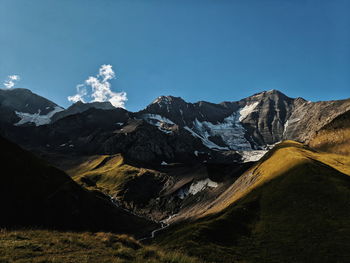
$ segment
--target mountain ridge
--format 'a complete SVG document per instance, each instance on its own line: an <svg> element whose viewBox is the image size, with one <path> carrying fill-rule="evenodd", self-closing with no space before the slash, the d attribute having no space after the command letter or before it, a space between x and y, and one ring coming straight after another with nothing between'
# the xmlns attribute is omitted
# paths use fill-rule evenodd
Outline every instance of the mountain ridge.
<svg viewBox="0 0 350 263"><path fill-rule="evenodd" d="M124 109L113 107L109 102L77 103L52 115L41 115L36 114L32 115L25 113L21 115L15 110L12 114L1 114L0 122L4 135L13 136L12 140L26 147L24 140L27 136L27 142L38 142L34 147L49 150L75 152L89 142L89 148L94 149L91 154L106 154L127 153L130 142L140 149L133 151L135 161L148 162L162 159L168 162L183 160L180 153L186 153L188 160L197 159L196 152L203 152L207 154L206 160L222 158L222 153L232 151L252 151L268 149L274 144L282 140L289 139L306 142L322 127L339 115L350 109L350 99L337 101L315 102L310 102L300 98L291 98L276 89L257 93L238 101L224 102L218 104L202 101L194 103L187 102L180 97L168 96L160 96L145 108L137 112L130 112ZM10 128L9 115L17 120L11 123L17 125L19 129ZM55 148L45 148L50 141L57 142ZM118 136L118 142L126 141L121 148L114 146ZM151 153L151 159L138 153L147 152ZM37 126L26 129L27 134L22 134L25 126ZM35 138L40 136L45 143L40 143ZM136 144L131 142L129 138L133 134ZM154 131L159 134L158 138L151 135ZM86 135L85 139L79 138L80 133ZM138 134L136 127L145 131ZM135 140L141 136L145 141ZM77 134L72 139L71 132ZM7 132L13 129L13 135ZM34 139L29 138L30 133ZM311 116L308 112L314 112ZM145 134L150 137L146 139Z"/></svg>

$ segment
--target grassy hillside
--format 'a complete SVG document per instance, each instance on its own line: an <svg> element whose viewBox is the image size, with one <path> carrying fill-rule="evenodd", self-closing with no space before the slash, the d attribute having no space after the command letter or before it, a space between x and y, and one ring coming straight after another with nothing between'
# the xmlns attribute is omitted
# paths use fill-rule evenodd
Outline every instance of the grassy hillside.
<svg viewBox="0 0 350 263"><path fill-rule="evenodd" d="M20 227L27 226L32 227L36 226L57 229L95 231L109 231L119 233L128 233L142 236L148 233L158 225L130 214L121 209L117 208L106 196L100 193L92 191L88 191L77 184L65 173L51 166L14 144L0 137L0 166L2 170L0 174L0 204L1 210L0 223L0 227Z"/></svg>
<svg viewBox="0 0 350 263"><path fill-rule="evenodd" d="M119 192L125 183L142 174L147 169L138 168L125 163L124 158L119 154L114 155L100 155L92 156L88 157L83 160L78 160L77 165L70 165L73 167L66 171L70 175L78 182L84 183L87 187L96 188L101 190L112 195Z"/></svg>
<svg viewBox="0 0 350 263"><path fill-rule="evenodd" d="M322 128L310 142L310 146L321 151L330 152L347 155L350 155L350 111L349 111L334 119L334 120Z"/></svg>
<svg viewBox="0 0 350 263"><path fill-rule="evenodd" d="M147 204L150 199L156 197L161 189L162 189L165 178L165 174L159 172L151 169L140 168L126 163L124 158L119 154L115 155L90 156L77 161L77 164L71 164L72 168L67 170L67 173L71 175L74 180L83 185L89 189L96 189L105 193L111 196L118 196L118 199L136 205L141 205L141 207Z"/></svg>
<svg viewBox="0 0 350 263"><path fill-rule="evenodd" d="M157 238L157 243L170 248L182 249L207 261L224 262L347 262L350 256L350 158L333 154L320 153L295 142L287 141L278 145L272 150L256 165L249 170L226 191L218 199L212 206L205 217L170 227Z"/></svg>
<svg viewBox="0 0 350 263"><path fill-rule="evenodd" d="M16 231L0 230L0 262L5 263L102 263L200 263L196 260L175 252L163 251L156 247L144 246L132 238L125 235L118 235L107 233L81 233L63 232L39 230L24 230Z"/></svg>

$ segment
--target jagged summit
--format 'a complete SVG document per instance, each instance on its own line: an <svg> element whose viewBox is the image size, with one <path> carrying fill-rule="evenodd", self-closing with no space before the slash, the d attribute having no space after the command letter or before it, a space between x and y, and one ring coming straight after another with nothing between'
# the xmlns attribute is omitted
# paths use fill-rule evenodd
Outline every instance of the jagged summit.
<svg viewBox="0 0 350 263"><path fill-rule="evenodd" d="M274 89L271 90L265 91L264 91L256 93L251 96L250 96L245 99L252 98L269 97L278 96L276 97L291 98L289 97L282 92L278 90Z"/></svg>
<svg viewBox="0 0 350 263"><path fill-rule="evenodd" d="M163 95L158 97L150 104L161 104L166 105L178 102L185 102L181 97L177 97L169 95L165 96L166 95Z"/></svg>
<svg viewBox="0 0 350 263"><path fill-rule="evenodd" d="M56 121L62 118L79 113L81 113L88 110L92 108L106 110L111 110L116 109L109 101L105 102L95 102L85 103L81 101L72 104L72 105L64 111L58 113L53 116L52 121Z"/></svg>
<svg viewBox="0 0 350 263"><path fill-rule="evenodd" d="M105 109L112 109L116 108L108 101L102 102L90 102L86 103L81 101L77 101L68 108L68 109L76 107L91 107Z"/></svg>

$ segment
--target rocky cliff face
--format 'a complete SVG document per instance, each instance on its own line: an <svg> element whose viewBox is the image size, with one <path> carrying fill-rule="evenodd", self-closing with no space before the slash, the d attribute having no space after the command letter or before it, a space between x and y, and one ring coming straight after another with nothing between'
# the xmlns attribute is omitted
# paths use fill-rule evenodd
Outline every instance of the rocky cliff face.
<svg viewBox="0 0 350 263"><path fill-rule="evenodd" d="M283 139L292 139L308 143L322 127L329 123L338 116L342 114L350 109L350 99L345 100L333 101L307 102L300 99L295 102L297 106L288 120L285 134Z"/></svg>

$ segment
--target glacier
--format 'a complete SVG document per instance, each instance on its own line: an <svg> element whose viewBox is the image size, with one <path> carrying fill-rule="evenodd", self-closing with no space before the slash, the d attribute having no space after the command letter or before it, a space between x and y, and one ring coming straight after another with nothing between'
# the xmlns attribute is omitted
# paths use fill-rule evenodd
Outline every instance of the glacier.
<svg viewBox="0 0 350 263"><path fill-rule="evenodd" d="M37 113L32 114L28 113L15 111L16 115L22 119L13 125L18 126L25 124L26 123L34 123L36 127L37 126L45 125L50 123L53 116L55 114L64 110L64 109L58 106L54 106L56 107L50 112L45 115L40 115L41 111L40 108Z"/></svg>

